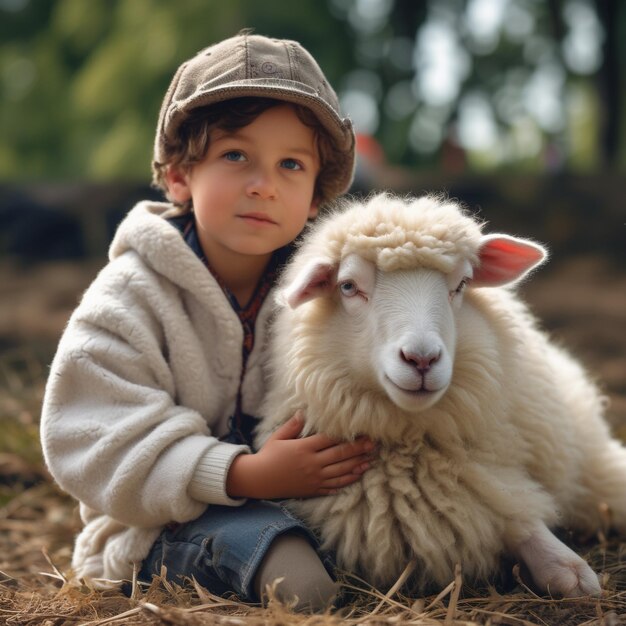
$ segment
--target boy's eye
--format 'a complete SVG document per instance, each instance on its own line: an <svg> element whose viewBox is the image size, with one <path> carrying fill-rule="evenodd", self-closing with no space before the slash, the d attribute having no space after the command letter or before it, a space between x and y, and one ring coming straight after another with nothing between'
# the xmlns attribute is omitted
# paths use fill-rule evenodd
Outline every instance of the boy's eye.
<svg viewBox="0 0 626 626"><path fill-rule="evenodd" d="M224 154L224 158L229 161L238 162L236 161L241 161L245 160L245 156L241 152L233 150L228 152Z"/></svg>
<svg viewBox="0 0 626 626"><path fill-rule="evenodd" d="M288 159L284 159L281 163L281 166L287 169L292 170L298 170L302 169L302 166L295 160L290 158L286 158Z"/></svg>

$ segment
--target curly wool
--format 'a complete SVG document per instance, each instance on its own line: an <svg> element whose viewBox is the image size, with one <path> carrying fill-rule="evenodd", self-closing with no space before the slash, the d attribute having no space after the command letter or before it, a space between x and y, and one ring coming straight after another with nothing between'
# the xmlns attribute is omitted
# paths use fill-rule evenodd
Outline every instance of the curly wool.
<svg viewBox="0 0 626 626"><path fill-rule="evenodd" d="M481 226L473 219L461 211L457 203L442 200L434 195L408 200L386 194L378 194L363 204L346 201L337 205L336 209L319 220L305 239L306 243L285 276L288 281L313 255L325 257L332 265L336 264L353 252L372 262L384 272L417 267L429 267L446 273L450 272L461 259L466 259L474 265L477 261L477 251L481 235Z"/></svg>
<svg viewBox="0 0 626 626"><path fill-rule="evenodd" d="M324 432L339 439L349 439L363 433L380 442L379 458L361 480L333 496L291 501L286 505L322 536L323 547L336 553L340 567L356 573L382 589L394 583L413 554L419 558L411 583L415 591L446 586L453 578L456 563L461 563L467 580L484 580L496 572L507 541L522 535L536 516L554 525L563 509L530 475L520 480L516 467L538 465L538 474L554 472L554 479L562 488L563 498L570 498L578 483L562 486L572 472L571 460L555 455L561 435L549 424L542 423L544 403L540 412L531 411L527 432L501 416L524 412L525 391L513 388L508 396L502 393L512 363L519 362L521 352L513 342L494 359L490 345L481 350L471 337L464 337L458 349L455 383L437 405L415 417L396 406L383 392L352 376L336 350L330 353L321 336L333 319L320 316L314 324L301 310L285 310L276 323L276 370L282 374L274 379L263 413L282 422L301 407L307 414L306 432ZM516 374L536 386L544 372L533 373L517 365ZM321 298L307 309L330 311ZM592 389L588 389L587 406L596 400Z"/></svg>
<svg viewBox="0 0 626 626"><path fill-rule="evenodd" d="M306 412L305 432L323 432L343 440L363 433L380 442L379 457L362 479L333 496L291 501L287 505L321 535L324 548L335 551L340 566L383 588L394 583L413 554L418 559L412 582L414 589L445 585L452 580L456 563L462 563L466 580L490 578L498 571L499 560L511 546L525 539L537 519L549 526L564 524L590 531L599 524L598 502L609 502L618 527L626 529L626 502L619 498L626 469L626 455L611 438L602 416L603 401L587 374L568 354L551 344L523 303L506 287L469 289L456 320L458 334L452 384L438 403L415 416L392 403L373 376L355 375L353 354L365 361L372 345L362 345L361 337L346 324L340 327L335 316L340 305L336 295L316 298L294 309L283 303L276 315L270 365L274 374L262 413L258 442L300 408ZM282 285L289 285L312 260L321 260L336 268L347 255L355 253L374 262L383 271L426 266L447 273L461 260L477 263L482 228L454 204L431 197L410 201L379 195L362 204L349 205L313 227L286 272Z"/></svg>

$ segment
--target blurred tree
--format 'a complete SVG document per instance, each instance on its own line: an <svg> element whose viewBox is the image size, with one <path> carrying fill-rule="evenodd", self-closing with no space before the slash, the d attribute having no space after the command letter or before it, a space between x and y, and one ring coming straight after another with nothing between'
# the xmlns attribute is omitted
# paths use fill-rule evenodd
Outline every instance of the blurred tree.
<svg viewBox="0 0 626 626"><path fill-rule="evenodd" d="M358 129L379 139L390 162L446 169L508 167L536 170L613 168L624 165L623 77L626 49L626 3L615 0L413 0L304 0L288 3L283 0L179 0L0 0L0 179L148 179L154 128L162 96L178 64L205 46L249 26L266 35L298 39L314 54L339 92L345 109L354 119Z"/></svg>
<svg viewBox="0 0 626 626"><path fill-rule="evenodd" d="M162 0L0 0L0 106L0 179L48 179L52 178L101 179L148 179L152 142L160 103L174 71L181 62L208 45L252 25L259 34L298 39L314 52L332 80L349 68L341 60L350 58L350 38L345 35L345 26L333 18L326 4L317 2L287 3L277 0L260 3L253 0L184 0L174 3Z"/></svg>
<svg viewBox="0 0 626 626"><path fill-rule="evenodd" d="M620 154L620 144L624 144L625 122L624 117L623 104L626 94L626 83L624 79L624 70L626 63L626 10L623 3L616 0L595 0L597 11L606 35L604 41L602 63L598 73L599 91L604 113L601 133L602 149L601 153L602 159L600 166L614 167L619 164Z"/></svg>
<svg viewBox="0 0 626 626"><path fill-rule="evenodd" d="M422 0L330 0L336 14L355 34L356 67L343 81L342 99L362 131L376 134L392 161L422 166L438 166L449 169L469 166L474 168L511 167L537 171L569 169L583 171L624 167L625 150L623 97L626 86L623 69L626 64L626 3L615 0Z"/></svg>

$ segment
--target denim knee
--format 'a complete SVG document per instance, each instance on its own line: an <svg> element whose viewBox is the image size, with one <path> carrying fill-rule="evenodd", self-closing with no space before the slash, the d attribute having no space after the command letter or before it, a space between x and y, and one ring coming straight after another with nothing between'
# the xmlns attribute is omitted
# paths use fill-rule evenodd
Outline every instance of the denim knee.
<svg viewBox="0 0 626 626"><path fill-rule="evenodd" d="M182 585L185 577L194 577L199 584L218 595L233 591L241 598L248 601L258 601L253 588L253 580L259 566L274 539L285 532L295 532L304 535L318 551L319 545L313 533L298 519L279 503L266 501L250 500L240 507L209 506L203 515L193 521L164 530L145 559L139 576L141 580L149 581L153 574L159 574L162 564L167 568L167 579ZM328 559L324 563L328 568Z"/></svg>

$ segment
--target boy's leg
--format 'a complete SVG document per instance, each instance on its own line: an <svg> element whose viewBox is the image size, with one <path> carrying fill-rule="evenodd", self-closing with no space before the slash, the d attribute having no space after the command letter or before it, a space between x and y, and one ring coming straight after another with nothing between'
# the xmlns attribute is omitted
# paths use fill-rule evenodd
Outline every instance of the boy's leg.
<svg viewBox="0 0 626 626"><path fill-rule="evenodd" d="M307 539L301 535L290 532L279 536L274 540L259 567L254 580L256 596L266 600L266 588L272 585L276 579L283 578L273 589L277 598L284 603L294 605L295 611L321 612L332 606L338 594L339 584L332 579L322 563L318 554Z"/></svg>
<svg viewBox="0 0 626 626"><path fill-rule="evenodd" d="M209 506L203 515L195 520L164 531L143 563L139 576L140 580L150 581L153 574L160 574L161 565L167 567L167 579L182 585L185 577L194 577L200 585L219 595L231 591L248 601L258 601L260 592L276 577L292 577L291 571L285 572L282 565L285 554L300 567L298 561L302 562L302 575L306 576L313 554L327 579L331 580L312 546L316 544L316 539L303 523L277 503L264 501L249 501L240 507ZM276 539L287 534L298 538L295 543L291 540L278 542L277 548L270 550ZM296 595L302 597L303 592L285 588L285 600ZM297 557L293 556L293 545L299 553ZM287 545L287 552L279 547ZM311 584L304 583L303 587L311 587ZM319 584L319 588L326 588L325 584ZM280 572L272 578L274 572Z"/></svg>

